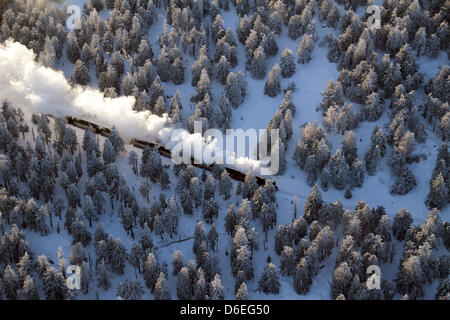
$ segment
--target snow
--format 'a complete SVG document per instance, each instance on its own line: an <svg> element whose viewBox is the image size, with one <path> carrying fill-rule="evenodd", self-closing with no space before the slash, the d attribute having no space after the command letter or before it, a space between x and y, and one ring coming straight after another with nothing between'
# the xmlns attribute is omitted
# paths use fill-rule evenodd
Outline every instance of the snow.
<svg viewBox="0 0 450 320"><path fill-rule="evenodd" d="M131 114L132 98L105 99L95 88L96 82L90 87L71 89L64 80L72 74L73 66L65 59L59 67L64 71L59 73L41 68L34 64L32 55L17 44L11 44L0 48L0 72L3 76L0 80L0 98L8 97L17 106L30 107L29 111L77 115L98 121L105 125L116 125L125 138L162 138L167 135L168 119ZM293 119L293 135L289 142L286 154L287 169L284 175L271 177L276 181L279 191L276 195L278 219L276 224L287 224L293 220L293 197L298 194L297 213L301 217L305 199L311 189L306 182L306 176L291 158L298 141L301 137L300 126L311 121L321 122L321 113L315 110L321 99L321 93L330 79L337 80L338 72L336 65L326 60L327 48L317 45L325 35L336 31L316 23L319 38L312 53L312 60L307 64L298 65L295 74L290 78L282 80L282 88L286 88L289 82L294 81L297 89L291 97L298 111ZM429 181L441 140L427 127L428 143L418 145L414 153L427 155L427 159L409 166L417 178L417 187L405 196L392 196L389 191L394 179L384 157L374 177L366 175L363 187L352 191L353 199L344 199L344 192L331 188L327 192L320 190L325 201L331 202L340 199L346 209L353 209L359 200L365 200L372 208L382 204L391 218L402 206L413 214L415 224L423 224L429 212L424 203L425 197L429 190ZM329 299L330 286L337 252L336 247L330 256L322 262L324 266L314 279L308 294L299 296L293 289L292 277L281 276L280 295L266 295L257 291L257 281L260 277L269 255L274 263L279 266L279 258L272 249L275 230L270 230L268 237L270 250L264 251L260 240L261 249L254 254L255 281L247 283L251 299ZM244 103L234 110L230 128L255 129L264 129L277 110L283 98L282 93L274 98L263 95L265 80L253 80L247 72L248 91ZM230 202L217 195L220 212L215 224L219 234L219 249L217 253L221 270L221 280L226 289L225 299L234 299L234 278L231 274L229 253L231 246L231 237L225 233L224 218L228 203L234 203L236 211L240 202L233 192ZM26 231L26 238L34 252L45 255L56 262L57 247L62 247L65 258L69 260L71 242L66 230L61 227L61 233L54 232L45 238L31 231ZM172 255L177 250L182 251L184 263L195 259L191 240L171 245L156 251L160 263L165 262L169 265L168 281L172 297L176 299L176 279L171 272ZM126 233L119 220L116 211L111 210L107 200L106 209L99 222L103 225L105 232L121 239L127 250L139 239L139 232L132 238ZM191 80L190 66L194 63L194 58L185 56L186 77L183 85L177 87L170 82L163 84L166 94L173 95L176 90L180 90L183 106L182 115L186 120L194 109L188 98L196 91L190 84ZM386 112L378 122L363 122L355 131L358 138L358 157L362 159L370 144L370 137L375 125L382 127L389 120ZM94 289L89 294L78 296L83 299L95 299L97 290L100 299L114 299L116 286L124 279L135 279L136 273L128 264L124 275L111 277L112 287L106 291ZM433 60L423 56L418 59L419 71L425 73L425 82L436 74L441 66L447 63L446 53L440 52L438 58ZM276 56L266 59L267 70L280 61L280 52L289 47L295 55L300 41L287 38L287 29L283 27L283 32L277 40L279 51ZM142 178L135 176L128 164L127 154L121 154L116 163L120 173L131 187L138 191ZM191 217L181 214L179 239L192 236L197 220L201 220L201 208ZM162 31L164 15L160 11L158 23L150 28L149 37L155 56L159 54L158 38ZM383 274L388 274L392 280L403 247L397 242L394 263L382 266ZM177 179L169 168L171 185L169 190L163 190L158 186L152 185L151 198L158 199L159 193L164 192L169 197L174 194L174 183ZM235 30L239 20L233 9L221 12L226 27ZM331 154L341 147L342 134L327 134L332 145ZM224 87L214 80L212 84L213 101L216 106ZM239 64L232 71L244 71L244 47L239 42L238 49ZM163 246L168 240L154 236L155 247ZM450 208L441 211L442 220L448 221L450 217ZM92 242L85 250L94 258L94 246ZM256 221L255 226L259 234L264 235L260 223ZM127 145L127 152L133 150L140 156L142 151ZM146 289L143 299L153 299L152 295ZM82 138L83 131L76 129L79 142ZM137 193L140 205L146 204L145 200ZM417 103L421 102L423 91L417 94ZM436 284L432 284L426 292L434 292ZM100 14L103 19L109 14L104 10ZM163 159L163 164L171 166L170 160ZM205 223L205 232L209 231L210 225ZM82 5L85 0L76 0L77 4ZM362 6L356 13L364 14ZM85 175L79 185L86 181ZM32 140L29 132L26 139ZM99 137L101 146L104 138ZM428 293L426 298L434 298Z"/></svg>

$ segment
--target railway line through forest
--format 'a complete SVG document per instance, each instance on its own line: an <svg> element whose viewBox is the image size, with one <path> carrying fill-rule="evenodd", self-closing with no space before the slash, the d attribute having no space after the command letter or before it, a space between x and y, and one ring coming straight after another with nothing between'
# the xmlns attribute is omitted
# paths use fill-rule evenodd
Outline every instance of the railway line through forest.
<svg viewBox="0 0 450 320"><path fill-rule="evenodd" d="M63 120L68 124L81 129L86 130L91 127L94 133L98 134L107 138L111 132L110 128L79 118L70 116L66 116ZM134 138L128 142L136 148L144 149L145 147L156 148L161 156L171 159L171 151L164 146L158 143L143 140ZM273 184L277 192L295 197L302 200L303 204L307 199L308 195L305 195L286 190L277 185L275 181L255 175L256 181L259 186L264 185L268 181ZM246 173L230 167L224 166L224 168L229 174L231 179L242 182L244 182ZM196 162L192 156L191 159L191 165L198 168L212 172L214 170L214 164L208 165ZM343 208L352 211L355 207L341 202ZM423 224L425 221L414 218L414 222ZM394 218L395 214L385 212L392 219ZM50 118L57 119L53 115L47 114Z"/></svg>

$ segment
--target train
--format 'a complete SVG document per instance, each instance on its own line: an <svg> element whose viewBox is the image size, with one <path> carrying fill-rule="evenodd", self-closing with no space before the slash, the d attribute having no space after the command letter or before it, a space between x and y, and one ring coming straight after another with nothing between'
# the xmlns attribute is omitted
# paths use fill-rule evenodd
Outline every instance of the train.
<svg viewBox="0 0 450 320"><path fill-rule="evenodd" d="M95 133L107 137L109 136L111 129L86 120L71 116L66 116L64 119L66 123L73 126L82 129L87 130L90 126ZM140 139L132 138L129 143L137 148L143 149L148 146L148 147L157 149L161 156L171 159L171 151L164 146L158 143L146 141ZM243 182L245 179L245 173L233 168L224 165L224 168L228 173L231 179ZM268 182L272 184L275 188L276 191L278 188L275 181L256 175L255 176L257 184L261 186ZM213 164L209 165L206 164L196 163L191 156L191 165L198 168L209 171L213 170L214 166ZM55 118L51 115L47 115L53 118Z"/></svg>

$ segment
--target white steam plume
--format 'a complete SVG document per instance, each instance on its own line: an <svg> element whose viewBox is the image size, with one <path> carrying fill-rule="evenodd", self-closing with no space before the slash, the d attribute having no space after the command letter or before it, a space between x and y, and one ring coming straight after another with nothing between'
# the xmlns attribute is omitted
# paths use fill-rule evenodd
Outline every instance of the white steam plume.
<svg viewBox="0 0 450 320"><path fill-rule="evenodd" d="M137 112L132 109L135 102L134 97L104 98L103 93L96 89L78 86L73 87L69 85L62 72L41 66L34 59L36 55L22 44L9 40L0 45L0 101L10 101L14 107L19 107L31 113L42 113L51 114L58 117L73 116L92 121L101 125L110 127L114 125L125 139L137 138L149 141L157 141L171 148L175 144L171 141L174 128L171 124L166 113L161 117L145 112ZM259 161L243 158L237 158L234 166L243 169L251 167L257 171L259 165ZM186 134L184 138L195 143L201 143L203 149L213 142L208 143L199 135Z"/></svg>

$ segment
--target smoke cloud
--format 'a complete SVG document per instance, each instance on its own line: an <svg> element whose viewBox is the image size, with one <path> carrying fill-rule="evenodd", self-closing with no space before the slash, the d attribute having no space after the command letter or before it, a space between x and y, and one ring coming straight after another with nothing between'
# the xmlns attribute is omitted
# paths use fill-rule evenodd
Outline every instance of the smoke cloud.
<svg viewBox="0 0 450 320"><path fill-rule="evenodd" d="M98 89L79 86L72 87L67 81L62 72L41 66L35 60L35 54L22 44L9 40L0 45L0 101L8 101L15 107L19 107L23 110L32 113L42 113L51 114L58 117L73 116L94 122L104 126L112 127L114 125L125 139L137 138L149 141L155 141L163 144L170 148L174 146L173 135L176 139L180 139L180 134L172 135L175 129L166 113L161 117L152 114L148 111L144 112L137 112L133 110L135 97L123 96L116 98L105 98ZM206 141L200 134L181 133L184 143L201 144L202 149L213 148L216 141ZM259 161L240 157L242 158L234 158L235 166L241 169L246 169L250 167L257 171L259 166ZM228 160L232 153L225 151Z"/></svg>

